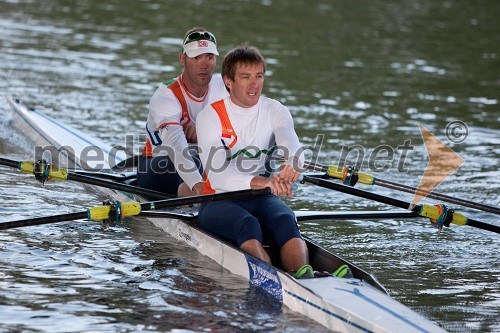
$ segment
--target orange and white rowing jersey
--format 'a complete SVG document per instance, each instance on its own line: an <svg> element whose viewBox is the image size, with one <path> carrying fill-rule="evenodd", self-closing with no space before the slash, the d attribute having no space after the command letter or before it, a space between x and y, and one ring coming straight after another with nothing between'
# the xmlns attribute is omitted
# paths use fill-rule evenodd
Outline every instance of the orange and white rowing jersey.
<svg viewBox="0 0 500 333"><path fill-rule="evenodd" d="M152 97L149 104L149 111L146 124L147 140L143 152L143 156L151 157L161 155L168 155L174 164L178 173L187 185L191 188L201 180L197 167L188 151L189 146L183 129L190 124L195 124L199 112L208 104L221 99L226 98L229 94L226 89L222 79L220 75L213 75L206 94L202 97L198 98L190 94L184 86L182 82L181 76L161 84Z"/></svg>
<svg viewBox="0 0 500 333"><path fill-rule="evenodd" d="M268 174L270 170L266 170L266 162L269 156L275 152L292 160L297 159L303 163L303 149L295 132L292 118L288 109L278 101L265 97L261 97L256 105L250 108L243 108L236 105L228 98L210 105L203 109L198 116L197 129L199 154L212 191L205 190L205 193L216 192L222 192L249 189L251 180L255 176Z"/></svg>

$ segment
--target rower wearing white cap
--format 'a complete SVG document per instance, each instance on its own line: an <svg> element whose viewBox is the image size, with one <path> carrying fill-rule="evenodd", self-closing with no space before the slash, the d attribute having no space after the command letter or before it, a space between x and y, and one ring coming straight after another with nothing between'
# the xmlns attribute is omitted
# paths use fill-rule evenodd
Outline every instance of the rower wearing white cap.
<svg viewBox="0 0 500 333"><path fill-rule="evenodd" d="M186 32L182 45L182 50L179 55L179 61L183 69L182 74L161 84L150 100L146 126L147 140L138 167L138 186L175 195L184 196L201 194L203 186L199 160L195 155L189 152L189 143L197 143L196 128L196 117L203 108L213 102L227 97L228 93L220 75L213 75L218 54L216 38L212 33L201 27L195 27Z"/></svg>

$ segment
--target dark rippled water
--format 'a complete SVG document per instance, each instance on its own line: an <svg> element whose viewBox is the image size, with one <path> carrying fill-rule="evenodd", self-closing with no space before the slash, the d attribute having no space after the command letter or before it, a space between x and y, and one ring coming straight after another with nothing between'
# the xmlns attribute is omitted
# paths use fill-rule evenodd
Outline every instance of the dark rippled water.
<svg viewBox="0 0 500 333"><path fill-rule="evenodd" d="M0 0L0 96L12 95L62 121L113 144L125 144L125 132L134 136L134 147L138 152L149 99L157 85L181 71L176 58L184 31L195 25L204 25L217 35L221 54L245 40L259 47L269 62L265 93L289 106L295 120L297 132L304 144L313 145L318 134L324 135L318 160L325 164L339 161L343 147L360 145L365 153L363 168L380 178L417 186L428 161L418 125L424 126L463 158L465 163L438 187L438 192L499 207L500 112L499 108L500 4L490 1L310 1L182 1L115 1L45 2ZM86 222L70 222L0 232L0 332L163 331L275 331L304 332L324 330L306 318L281 308L245 282L222 269L197 252L163 236L146 221L137 218L109 226ZM374 274L388 288L393 297L452 332L500 332L500 236L474 228L453 226L440 234L423 219L373 221L323 221L302 223L302 230L325 247L344 256ZM42 187L31 177L0 166L0 221L72 212L95 205L104 199L95 188L73 183L49 183ZM307 185L298 188L296 197L288 202L296 209L331 210L385 210L391 207ZM10 125L8 105L0 101L0 156L18 160L32 159L33 145ZM368 156L380 146L393 147L395 154L388 168L370 168ZM468 137L462 143L452 143L444 132L448 124L458 120L468 125ZM410 139L415 147L404 160L407 171L398 170L399 154L395 148ZM471 218L498 225L498 216L456 206ZM410 201L412 196L381 188L358 187Z"/></svg>

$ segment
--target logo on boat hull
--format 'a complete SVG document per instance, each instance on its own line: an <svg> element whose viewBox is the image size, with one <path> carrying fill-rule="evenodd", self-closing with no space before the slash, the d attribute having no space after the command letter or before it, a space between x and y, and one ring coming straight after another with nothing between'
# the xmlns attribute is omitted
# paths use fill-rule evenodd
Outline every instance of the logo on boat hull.
<svg viewBox="0 0 500 333"><path fill-rule="evenodd" d="M183 240L186 244L190 245L198 249L199 243L198 239L194 237L194 236L190 231L189 233L189 229L185 228L179 228L178 231L178 237L176 237L180 240Z"/></svg>
<svg viewBox="0 0 500 333"><path fill-rule="evenodd" d="M263 289L269 293L281 302L282 304L283 300L283 292L281 282L278 275L276 270L272 267L250 256L244 256L246 257L249 269L249 279L252 284Z"/></svg>

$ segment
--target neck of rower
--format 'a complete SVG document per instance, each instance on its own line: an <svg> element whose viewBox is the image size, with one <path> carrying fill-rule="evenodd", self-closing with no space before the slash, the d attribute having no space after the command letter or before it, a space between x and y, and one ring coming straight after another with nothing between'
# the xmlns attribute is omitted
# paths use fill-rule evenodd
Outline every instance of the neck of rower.
<svg viewBox="0 0 500 333"><path fill-rule="evenodd" d="M189 93L195 97L200 98L202 98L206 94L208 87L208 85L198 85L192 81L191 81L187 75L182 74L181 77L181 81L184 86L184 87Z"/></svg>

